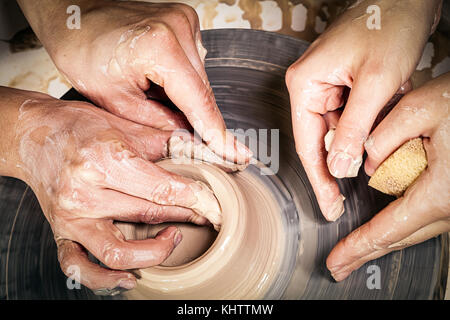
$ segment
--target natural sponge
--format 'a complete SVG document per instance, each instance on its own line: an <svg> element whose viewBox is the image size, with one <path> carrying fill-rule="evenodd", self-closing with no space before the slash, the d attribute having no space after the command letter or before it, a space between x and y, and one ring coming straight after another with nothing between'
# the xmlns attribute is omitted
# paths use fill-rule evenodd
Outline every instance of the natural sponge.
<svg viewBox="0 0 450 320"><path fill-rule="evenodd" d="M427 162L426 153L423 145L422 138L415 138L405 143L384 161L378 168L369 180L369 186L370 186L384 193L399 197L402 196L405 191L419 176L427 166Z"/></svg>

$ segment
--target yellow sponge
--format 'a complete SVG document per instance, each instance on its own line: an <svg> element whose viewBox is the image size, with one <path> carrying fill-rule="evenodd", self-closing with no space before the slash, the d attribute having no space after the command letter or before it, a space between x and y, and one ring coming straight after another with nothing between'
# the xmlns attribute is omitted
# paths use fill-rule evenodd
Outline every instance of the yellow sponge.
<svg viewBox="0 0 450 320"><path fill-rule="evenodd" d="M422 140L421 138L415 138L405 143L384 161L378 168L369 180L369 186L370 186L384 193L399 197L402 196L405 191L419 176L427 166L427 159Z"/></svg>

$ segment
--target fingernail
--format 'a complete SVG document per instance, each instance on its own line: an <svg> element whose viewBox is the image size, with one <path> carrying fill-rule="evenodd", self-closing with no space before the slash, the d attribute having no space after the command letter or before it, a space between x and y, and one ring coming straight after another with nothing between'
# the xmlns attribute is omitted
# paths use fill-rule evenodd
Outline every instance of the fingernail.
<svg viewBox="0 0 450 320"><path fill-rule="evenodd" d="M180 230L177 230L176 234L175 232L174 241L174 245L175 247L178 246L179 242L180 243L182 239L183 238Z"/></svg>
<svg viewBox="0 0 450 320"><path fill-rule="evenodd" d="M345 210L344 202L345 198L341 193L334 202L330 208L328 216L328 220L333 222L337 220L343 214Z"/></svg>
<svg viewBox="0 0 450 320"><path fill-rule="evenodd" d="M129 279L124 279L120 281L118 286L125 289L130 290L134 288L136 284L137 283L133 280Z"/></svg>
<svg viewBox="0 0 450 320"><path fill-rule="evenodd" d="M169 226L159 231L156 236L157 237L161 240L166 241L172 239L172 240L175 239L176 234L179 230L177 227L173 226Z"/></svg>
<svg viewBox="0 0 450 320"><path fill-rule="evenodd" d="M362 163L362 158L361 156L356 159L354 159L348 154L344 152L338 152L330 163L329 168L332 175L337 178L356 177L358 174L359 169Z"/></svg>

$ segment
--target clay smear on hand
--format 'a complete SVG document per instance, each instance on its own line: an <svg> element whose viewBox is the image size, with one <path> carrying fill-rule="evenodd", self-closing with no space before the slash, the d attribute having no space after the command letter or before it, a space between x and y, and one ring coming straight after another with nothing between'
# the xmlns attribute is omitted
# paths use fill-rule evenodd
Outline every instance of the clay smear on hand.
<svg viewBox="0 0 450 320"><path fill-rule="evenodd" d="M209 147L202 143L197 143L191 140L184 140L178 136L174 136L169 139L168 144L168 153L169 157L181 161L186 160L190 162L192 158L193 159L204 161L215 165L227 172L241 171L245 169L249 164L237 164L233 162L228 161L222 158L212 151Z"/></svg>

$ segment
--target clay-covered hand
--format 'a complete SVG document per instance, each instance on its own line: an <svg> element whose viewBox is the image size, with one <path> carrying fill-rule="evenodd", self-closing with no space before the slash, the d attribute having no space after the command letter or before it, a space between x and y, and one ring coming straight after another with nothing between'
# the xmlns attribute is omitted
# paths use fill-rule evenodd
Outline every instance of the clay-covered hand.
<svg viewBox="0 0 450 320"><path fill-rule="evenodd" d="M327 260L327 266L336 280L340 281L344 279L352 272L368 261L375 259L392 251L401 249L424 241L450 230L450 111L450 72L407 94L377 127L370 136L365 145L368 157L365 163L365 170L370 175L391 154L404 143L410 139L422 136L429 166L408 189L403 196L390 204L365 224L340 241L330 254Z"/></svg>
<svg viewBox="0 0 450 320"><path fill-rule="evenodd" d="M122 270L147 267L159 264L168 256L183 237L177 228L169 227L163 230L153 239L138 241L127 241L113 223L113 220L153 224L167 221L190 222L203 225L211 223L217 228L221 225L220 207L213 193L204 183L167 172L153 162L171 155L173 140L181 150L184 140L187 146L192 144L192 136L185 134L177 135L172 132L146 127L118 117L87 103L62 101L37 93L18 93L23 102L18 112L15 137L18 161L14 168L20 168L22 174L18 175L30 185L37 196L44 213L52 228L58 248L59 260L63 271L69 276L73 276L74 266L78 268L82 283L92 289L112 289L118 287L130 289L135 285L135 277L130 273ZM111 270L106 269L88 261L87 250L91 253Z"/></svg>
<svg viewBox="0 0 450 320"><path fill-rule="evenodd" d="M191 125L215 153L237 163L247 163L252 153L237 141L227 130L217 105L204 68L204 62L206 51L202 45L198 17L194 9L187 5L172 3L146 3L130 1L52 0L45 0L37 4L27 1L19 1L27 17L58 68L76 89L96 104L119 116L144 125L166 130L173 130ZM73 4L78 5L81 13L80 28L71 30L66 27L67 14L66 9ZM184 114L173 111L150 96L169 98ZM34 11L46 10L45 23L38 23L44 18Z"/></svg>
<svg viewBox="0 0 450 320"><path fill-rule="evenodd" d="M313 188L324 217L330 221L335 221L344 213L343 197L334 178L354 177L358 174L364 149L363 145L367 138L378 114L391 98L408 80L418 63L427 40L438 20L440 0L427 1L407 0L380 0L378 1L358 1L356 5L350 8L313 43L299 60L288 69L286 80L291 99L293 126L296 148ZM328 130L336 127L334 140L327 155L325 150L324 137ZM379 30L371 28L376 21L368 21L376 13L380 13L381 23ZM342 116L338 109L347 101ZM351 88L348 98L346 88Z"/></svg>

